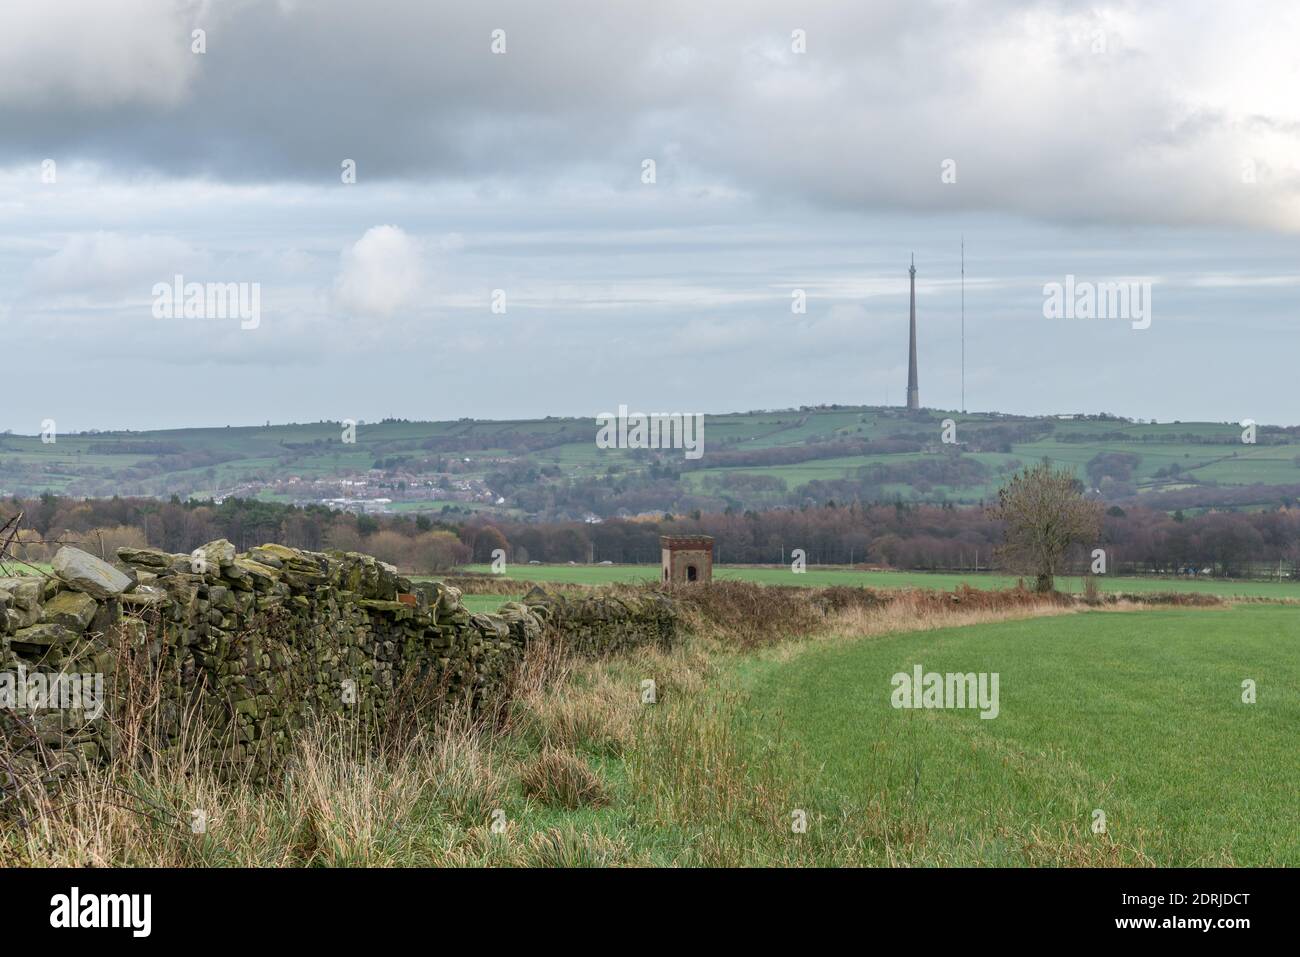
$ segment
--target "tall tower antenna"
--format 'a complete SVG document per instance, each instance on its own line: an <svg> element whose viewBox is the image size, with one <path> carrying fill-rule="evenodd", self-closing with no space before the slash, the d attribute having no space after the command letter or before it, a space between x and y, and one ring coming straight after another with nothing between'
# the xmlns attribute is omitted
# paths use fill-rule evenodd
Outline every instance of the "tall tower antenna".
<svg viewBox="0 0 1300 957"><path fill-rule="evenodd" d="M966 413L965 392L965 350L964 327L964 233L961 238L961 406L962 412Z"/></svg>
<svg viewBox="0 0 1300 957"><path fill-rule="evenodd" d="M915 276L914 254L909 268L910 286L910 326L909 349L909 371L906 407L910 410L919 409L919 395L917 359L916 319Z"/></svg>

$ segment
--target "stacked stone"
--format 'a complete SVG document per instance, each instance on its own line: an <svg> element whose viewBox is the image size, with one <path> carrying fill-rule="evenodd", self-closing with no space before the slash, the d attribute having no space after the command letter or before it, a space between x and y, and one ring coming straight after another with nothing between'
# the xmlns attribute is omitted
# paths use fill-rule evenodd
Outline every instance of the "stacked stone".
<svg viewBox="0 0 1300 957"><path fill-rule="evenodd" d="M472 614L463 606L459 589L441 582L412 583L389 564L359 553L305 551L269 543L240 554L227 540L217 540L185 556L148 548L121 548L111 564L70 546L59 549L49 578L0 578L0 678L17 670L102 674L105 714L94 721L78 711L0 713L11 733L19 720L27 736L5 733L0 748L35 739L67 758L104 759L117 747L115 718L141 671L154 675L162 694L153 731L162 750L178 742L187 723L212 730L225 766L260 771L271 766L292 732L314 715L353 711L363 725L375 725L410 700L448 701L477 711L501 699L528 642L549 626L580 654L603 654L648 641L669 643L676 627L671 604L665 598L565 600L536 589L522 602L508 602L495 614ZM433 693L411 699L413 687Z"/></svg>
<svg viewBox="0 0 1300 957"><path fill-rule="evenodd" d="M502 609L513 607L539 618L551 626L567 646L579 655L591 657L605 655L652 643L670 647L677 633L677 615L672 601L663 594L653 594L622 598L598 594L586 597L574 598L551 594L536 586L525 597L523 603L512 603Z"/></svg>
<svg viewBox="0 0 1300 957"><path fill-rule="evenodd" d="M80 760L97 760L105 756L111 732L100 708L80 705L111 693L116 656L99 638L120 619L122 595L136 583L129 574L75 549L64 548L55 556L53 577L0 578L0 744L5 762L0 768L0 788L10 788L15 770L44 780L64 774ZM89 684L90 698L74 697L68 702L73 706L25 712L38 676L82 674L101 675L101 685Z"/></svg>

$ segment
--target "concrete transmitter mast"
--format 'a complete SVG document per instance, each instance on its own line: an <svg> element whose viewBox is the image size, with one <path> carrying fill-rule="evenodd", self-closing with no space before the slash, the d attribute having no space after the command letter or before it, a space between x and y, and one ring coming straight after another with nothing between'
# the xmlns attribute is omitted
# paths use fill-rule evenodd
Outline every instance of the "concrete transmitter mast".
<svg viewBox="0 0 1300 957"><path fill-rule="evenodd" d="M907 392L907 408L912 410L919 409L919 392L917 362L916 308L915 281L916 271L913 254L912 262L909 268L910 284L910 328L909 351L909 368Z"/></svg>

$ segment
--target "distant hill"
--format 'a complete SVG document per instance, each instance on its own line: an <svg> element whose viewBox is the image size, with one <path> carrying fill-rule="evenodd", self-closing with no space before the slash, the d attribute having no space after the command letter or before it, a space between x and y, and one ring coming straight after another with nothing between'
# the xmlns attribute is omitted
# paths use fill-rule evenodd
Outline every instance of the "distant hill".
<svg viewBox="0 0 1300 957"><path fill-rule="evenodd" d="M1116 503L1141 501L1159 508L1274 507L1300 497L1300 429L1260 426L1250 444L1236 423L1143 423L1111 416L1033 417L871 407L810 407L706 416L702 458L689 460L682 450L598 449L594 419L550 418L540 420L358 423L351 443L339 423L71 434L46 444L38 437L0 435L0 494L28 496L48 492L74 496L239 497L397 512L487 511L554 518L598 518L646 513L759 509L852 501L943 502L966 506L990 499L1012 471L1043 458L1071 466L1088 488Z"/></svg>

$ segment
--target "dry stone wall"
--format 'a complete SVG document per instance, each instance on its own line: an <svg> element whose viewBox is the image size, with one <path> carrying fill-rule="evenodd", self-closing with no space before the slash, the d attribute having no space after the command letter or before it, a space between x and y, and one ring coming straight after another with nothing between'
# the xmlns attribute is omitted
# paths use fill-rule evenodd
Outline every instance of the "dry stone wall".
<svg viewBox="0 0 1300 957"><path fill-rule="evenodd" d="M122 718L141 688L161 688L161 697L151 709L153 739L164 749L181 739L184 725L197 721L218 733L213 739L226 765L261 771L272 766L291 734L316 715L351 711L367 727L393 718L394 707L420 710L452 704L480 711L501 700L526 645L548 627L580 654L600 655L643 643L672 643L678 626L674 607L666 597L564 599L535 588L522 602L505 602L495 614L471 613L462 603L459 589L441 582L414 583L378 559L355 553L306 551L270 544L241 553L222 539L182 556L152 549L122 548L112 564L69 546L57 552L50 577L0 578L0 785L24 768L48 777L65 772L80 761L104 761L122 746Z"/></svg>

